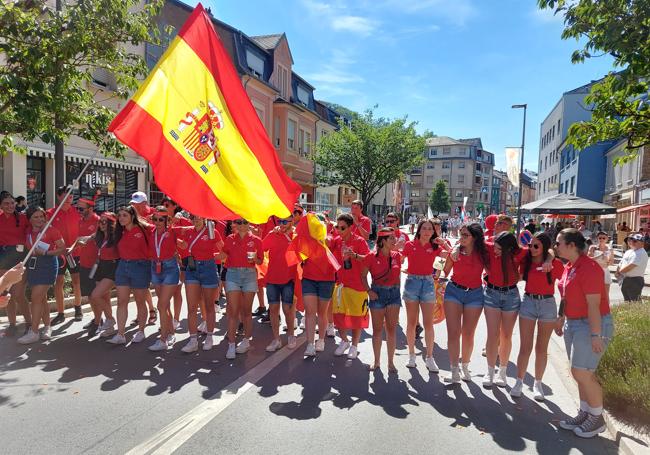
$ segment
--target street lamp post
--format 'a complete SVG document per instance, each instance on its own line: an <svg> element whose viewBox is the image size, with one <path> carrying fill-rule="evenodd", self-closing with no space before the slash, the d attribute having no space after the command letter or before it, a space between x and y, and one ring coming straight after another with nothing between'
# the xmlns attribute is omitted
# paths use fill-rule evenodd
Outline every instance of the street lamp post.
<svg viewBox="0 0 650 455"><path fill-rule="evenodd" d="M519 235L521 227L521 216L522 194L524 156L525 136L526 120L527 104L517 104L512 106L513 109L523 109L524 112L523 117L522 140L521 149L519 182L518 195L517 220L517 235Z"/></svg>

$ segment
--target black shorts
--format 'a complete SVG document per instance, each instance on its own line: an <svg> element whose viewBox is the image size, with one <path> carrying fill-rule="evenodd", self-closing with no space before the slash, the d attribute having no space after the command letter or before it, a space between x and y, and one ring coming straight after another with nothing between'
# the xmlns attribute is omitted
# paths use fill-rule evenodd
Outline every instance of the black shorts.
<svg viewBox="0 0 650 455"><path fill-rule="evenodd" d="M90 296L95 286L95 280L90 278L89 274L92 269L79 266L80 283L81 293L82 296Z"/></svg>
<svg viewBox="0 0 650 455"><path fill-rule="evenodd" d="M64 256L59 256L59 267L57 273L58 277L64 275L67 269L71 274L75 273L79 273L79 263L80 259L78 256L74 256L75 265L74 269L70 267L67 260Z"/></svg>
<svg viewBox="0 0 650 455"><path fill-rule="evenodd" d="M26 254L24 251L20 252L16 251L16 246L0 246L0 270L7 270L13 267L24 259Z"/></svg>
<svg viewBox="0 0 650 455"><path fill-rule="evenodd" d="M98 282L104 279L109 279L115 282L115 276L117 267L119 260L100 260L94 277L94 281Z"/></svg>

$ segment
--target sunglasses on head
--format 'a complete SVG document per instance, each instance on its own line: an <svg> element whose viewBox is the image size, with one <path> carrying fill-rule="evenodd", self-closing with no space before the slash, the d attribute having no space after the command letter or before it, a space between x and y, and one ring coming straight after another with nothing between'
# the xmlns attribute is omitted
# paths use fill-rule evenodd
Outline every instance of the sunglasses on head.
<svg viewBox="0 0 650 455"><path fill-rule="evenodd" d="M244 220L236 220L235 219L234 224L241 225L247 225L249 224L248 221Z"/></svg>
<svg viewBox="0 0 650 455"><path fill-rule="evenodd" d="M290 223L290 221L285 219L280 219L282 220L278 220L278 224L281 225L285 225L289 223Z"/></svg>

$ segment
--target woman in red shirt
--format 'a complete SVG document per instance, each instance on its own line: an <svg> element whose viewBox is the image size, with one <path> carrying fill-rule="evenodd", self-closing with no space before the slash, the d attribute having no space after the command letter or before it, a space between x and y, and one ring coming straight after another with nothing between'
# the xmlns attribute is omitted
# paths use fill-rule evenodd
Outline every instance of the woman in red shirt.
<svg viewBox="0 0 650 455"><path fill-rule="evenodd" d="M105 318L103 324L99 327L100 337L105 338L114 336L116 332L115 326L116 322L113 316L110 292L115 283L115 274L119 260L119 256L116 245L116 228L117 218L115 214L111 212L103 212L100 218L96 235L94 240L96 244L98 253L94 267L95 271L92 277L95 281L95 287L90 297L91 304L95 306L99 312L104 314Z"/></svg>
<svg viewBox="0 0 650 455"><path fill-rule="evenodd" d="M512 397L520 397L522 393L523 379L526 373L530 356L534 345L535 349L535 365L534 400L543 401L545 397L543 392L542 379L547 363L547 348L553 330L557 325L557 306L554 295L556 280L561 278L564 268L562 263L557 259L552 259L552 272L544 272L542 266L549 258L549 251L551 247L551 239L545 232L538 232L534 236L530 244L528 251L520 267L520 273L526 284L524 297L519 312L520 349L517 360L517 382L510 392ZM535 341L535 326L537 326L537 338Z"/></svg>
<svg viewBox="0 0 650 455"><path fill-rule="evenodd" d="M371 315L373 330L372 338L374 355L374 362L368 367L371 371L380 367L382 332L385 327L388 356L388 371L392 373L398 372L393 363L394 354L396 347L396 330L401 305L400 284L401 262L401 255L396 249L397 241L393 227L381 228L377 234L377 242L375 251L365 256L363 263L366 272L370 272L372 279L372 285L369 291L369 307Z"/></svg>
<svg viewBox="0 0 650 455"><path fill-rule="evenodd" d="M29 228L29 223L25 214L17 212L15 199L9 192L3 191L0 195L0 276L23 260L26 252L24 246L26 233ZM14 334L16 330L16 324L17 306L23 316L27 325L31 325L31 318L29 306L25 297L25 288L26 282L24 278L12 286L10 290L11 297L6 310L9 321L9 328L5 331L5 335Z"/></svg>
<svg viewBox="0 0 650 455"><path fill-rule="evenodd" d="M437 256L447 249L445 241L436 235L433 221L425 219L419 222L417 228L414 240L407 242L402 253L403 257L408 259L408 275L404 289L403 297L406 304L407 316L407 341L409 352L409 360L407 367L412 368L416 367L415 342L415 332L420 310L422 310L425 333L426 352L425 363L430 372L435 372L439 371L433 356L434 338L433 318L434 314L434 305L436 298L433 277L433 264Z"/></svg>
<svg viewBox="0 0 650 455"><path fill-rule="evenodd" d="M201 302L205 302L205 310L202 314L205 320L206 336L202 348L205 352L213 348L213 336L216 320L214 303L219 282L219 277L216 266L215 258L223 245L222 239L218 231L209 229L204 218L194 215L189 215L194 227L179 227L175 228L181 239L180 244L183 249L187 249L188 256L182 260L185 267L185 284L188 303L188 324L190 335L189 341L181 350L186 353L198 351L198 339L197 335L198 327L197 311Z"/></svg>
<svg viewBox="0 0 650 455"><path fill-rule="evenodd" d="M128 316L128 306L131 293L133 293L137 308L137 320L139 329L131 340L134 343L141 343L145 338L144 330L147 323L147 308L146 299L151 279L151 265L149 249L150 240L153 227L139 218L133 206L124 206L117 209L118 223L116 229L116 240L117 248L120 258L116 271L115 280L117 291L117 313L118 333L107 341L112 344L126 344L125 329Z"/></svg>
<svg viewBox="0 0 650 455"><path fill-rule="evenodd" d="M248 221L241 219L233 221L234 233L227 237L224 242L223 251L217 258L223 260L227 260L227 270L225 287L227 296L228 336L229 343L226 355L226 359L234 359L236 355L246 353L250 347L250 340L252 333L252 303L258 288L256 264L262 264L264 256L262 241L251 233ZM244 339L235 347L237 327L240 317L244 326Z"/></svg>
<svg viewBox="0 0 650 455"><path fill-rule="evenodd" d="M51 226L45 232L41 239L37 242L38 236L46 224L46 212L40 207L28 207L27 212L27 217L32 227L27 235L26 247L30 248L36 243L36 247L27 263L27 282L31 288L31 304L32 324L27 333L17 340L19 344L32 344L40 339L45 340L51 339L50 313L47 303L47 291L55 284L58 268L58 256L64 252L66 247L61 232ZM39 324L42 319L44 324L43 330L39 335Z"/></svg>
<svg viewBox="0 0 650 455"><path fill-rule="evenodd" d="M482 282L483 269L489 264L488 254L481 226L477 222L467 225L463 225L460 229L459 249L447 258L444 271L447 277L453 271L451 278L446 287L444 299L445 316L448 335L448 351L451 368L451 375L447 382L459 383L461 379L465 381L471 381L471 375L469 365L474 345L474 335L478 321L483 310L484 300ZM461 335L462 337L462 356L461 353ZM462 360L459 368L459 356Z"/></svg>
<svg viewBox="0 0 650 455"><path fill-rule="evenodd" d="M605 290L604 271L598 263L585 254L586 242L582 234L576 228L563 229L558 235L556 244L559 256L568 261L558 285L562 301L560 307L561 322L566 317L564 328L564 337L568 356L571 363L571 372L578 385L580 400L580 409L575 417L560 421L559 425L564 429L571 430L579 437L590 438L606 430L603 415L603 396L602 389L595 375L599 362L614 332L614 326L610 312L609 297Z"/></svg>

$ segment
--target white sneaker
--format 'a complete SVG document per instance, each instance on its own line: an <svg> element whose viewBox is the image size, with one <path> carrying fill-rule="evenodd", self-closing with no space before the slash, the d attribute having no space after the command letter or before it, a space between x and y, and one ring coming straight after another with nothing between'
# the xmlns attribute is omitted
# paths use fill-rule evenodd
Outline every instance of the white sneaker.
<svg viewBox="0 0 650 455"><path fill-rule="evenodd" d="M452 365L450 376L446 377L444 381L450 383L455 384L459 384L461 381L460 367L457 366L453 367Z"/></svg>
<svg viewBox="0 0 650 455"><path fill-rule="evenodd" d="M164 341L160 339L158 339L154 344L148 347L148 350L155 352L162 351L166 351L168 347L167 343Z"/></svg>
<svg viewBox="0 0 650 455"><path fill-rule="evenodd" d="M303 315L300 322L299 328L303 330L305 329L305 325L306 317Z"/></svg>
<svg viewBox="0 0 650 455"><path fill-rule="evenodd" d="M100 337L105 338L107 338L113 336L116 332L115 326L116 322L114 319L107 319L102 326L101 329Z"/></svg>
<svg viewBox="0 0 650 455"><path fill-rule="evenodd" d="M358 356L358 351L357 346L351 345L353 346L350 346L347 356L348 359L356 359Z"/></svg>
<svg viewBox="0 0 650 455"><path fill-rule="evenodd" d="M185 344L181 350L181 351L185 353L189 353L196 352L198 349L198 341L196 337L190 337L189 341Z"/></svg>
<svg viewBox="0 0 650 455"><path fill-rule="evenodd" d="M244 338L236 347L236 353L239 354L243 354L247 352L249 350L250 346L250 342L248 338Z"/></svg>
<svg viewBox="0 0 650 455"><path fill-rule="evenodd" d="M305 351L304 354L305 357L314 357L316 354L316 349L314 344L308 343Z"/></svg>
<svg viewBox="0 0 650 455"><path fill-rule="evenodd" d="M26 334L18 338L17 342L20 344L31 344L36 342L40 340L40 336L38 332L34 332L31 328L29 328Z"/></svg>
<svg viewBox="0 0 650 455"><path fill-rule="evenodd" d="M40 339L46 341L51 340L52 336L52 331L51 326L44 326L40 334Z"/></svg>
<svg viewBox="0 0 650 455"><path fill-rule="evenodd" d="M175 344L176 340L175 336L173 334L169 334L166 341L168 347L171 348Z"/></svg>
<svg viewBox="0 0 650 455"><path fill-rule="evenodd" d="M340 356L344 355L346 351L350 348L350 343L345 341L341 341L338 346L334 353L335 356Z"/></svg>
<svg viewBox="0 0 650 455"><path fill-rule="evenodd" d="M539 381L535 380L533 388L534 392L534 399L541 402L545 400L545 397L543 389L543 385L541 381Z"/></svg>
<svg viewBox="0 0 650 455"><path fill-rule="evenodd" d="M437 373L439 372L439 369L433 357L429 357L425 359L425 364L427 368L430 372Z"/></svg>
<svg viewBox="0 0 650 455"><path fill-rule="evenodd" d="M211 334L207 334L206 338L203 343L202 348L204 351L208 351L212 349L213 345L213 335Z"/></svg>
<svg viewBox="0 0 650 455"><path fill-rule="evenodd" d="M204 321L200 323L197 329L199 331L197 332L206 333L207 331L206 326L206 322Z"/></svg>
<svg viewBox="0 0 650 455"><path fill-rule="evenodd" d="M266 351L269 352L274 352L282 347L282 344L280 340L276 339L275 339L266 347Z"/></svg>
<svg viewBox="0 0 650 455"><path fill-rule="evenodd" d="M178 328L180 324L181 323L177 320L173 319L172 323L173 331L176 331Z"/></svg>
<svg viewBox="0 0 650 455"><path fill-rule="evenodd" d="M119 333L116 333L113 337L108 340L107 341L107 342L115 345L126 344L126 339L124 335L120 335Z"/></svg>
<svg viewBox="0 0 650 455"><path fill-rule="evenodd" d="M522 380L518 378L515 384L510 391L510 395L515 398L518 398L522 396L522 392L523 384Z"/></svg>
<svg viewBox="0 0 650 455"><path fill-rule="evenodd" d="M304 329L304 325L303 327L299 327L298 319L296 318L294 321L294 328L296 328L296 327ZM303 320L304 322L304 317Z"/></svg>
<svg viewBox="0 0 650 455"><path fill-rule="evenodd" d="M462 363L461 366L461 378L463 381L470 382L472 381L472 378L471 373L469 369L469 363Z"/></svg>
<svg viewBox="0 0 650 455"><path fill-rule="evenodd" d="M328 323L328 325L326 331L326 336L329 337L335 337L336 331L336 330L333 323Z"/></svg>
<svg viewBox="0 0 650 455"><path fill-rule="evenodd" d="M488 367L488 371L485 375L482 383L484 387L490 388L494 385L495 368L492 368Z"/></svg>
<svg viewBox="0 0 650 455"><path fill-rule="evenodd" d="M115 321L110 319L105 319L107 320L102 320L102 321L97 330L100 332L115 324Z"/></svg>
<svg viewBox="0 0 650 455"><path fill-rule="evenodd" d="M410 368L415 368L416 366L416 355L414 354L409 354L409 360L406 366Z"/></svg>
<svg viewBox="0 0 650 455"><path fill-rule="evenodd" d="M316 352L323 352L325 349L325 340L323 339L318 339L315 344L315 348Z"/></svg>
<svg viewBox="0 0 650 455"><path fill-rule="evenodd" d="M131 341L134 343L138 343L142 342L145 338L145 335L143 331L137 331L135 335L133 337Z"/></svg>
<svg viewBox="0 0 650 455"><path fill-rule="evenodd" d="M296 337L294 336L288 336L288 343L287 345L289 349L293 349L295 348L297 344Z"/></svg>
<svg viewBox="0 0 650 455"><path fill-rule="evenodd" d="M231 360L236 358L236 348L235 343L229 343L226 355L226 359L230 359Z"/></svg>
<svg viewBox="0 0 650 455"><path fill-rule="evenodd" d="M496 380L494 380L494 384L498 386L499 387L506 387L507 385L507 376L506 374L507 372L505 367L500 367L498 371L498 374Z"/></svg>

